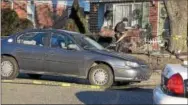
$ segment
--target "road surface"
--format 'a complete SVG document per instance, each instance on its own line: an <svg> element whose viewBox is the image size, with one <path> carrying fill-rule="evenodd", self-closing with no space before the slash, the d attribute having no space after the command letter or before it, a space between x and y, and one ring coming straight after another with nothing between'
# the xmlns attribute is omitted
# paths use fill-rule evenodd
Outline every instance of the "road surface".
<svg viewBox="0 0 188 105"><path fill-rule="evenodd" d="M149 86L133 88L125 89L110 89L106 90L104 89L100 89L84 88L81 86L58 86L42 85L30 84L10 83L2 83L2 104L152 104L152 91L155 86ZM79 84L86 84L88 83L83 80L75 79L58 77L44 76L39 80L54 81L60 81ZM150 82L146 81L145 83L153 83L153 80L158 80L158 84L159 82L160 74L151 77ZM18 80L25 81L30 81L32 80L25 75L23 75L18 78Z"/></svg>

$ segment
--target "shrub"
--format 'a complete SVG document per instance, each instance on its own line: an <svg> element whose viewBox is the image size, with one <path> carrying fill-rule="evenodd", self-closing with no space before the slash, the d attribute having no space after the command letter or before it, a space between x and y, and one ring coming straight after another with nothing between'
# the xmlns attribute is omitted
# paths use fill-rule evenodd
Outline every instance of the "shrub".
<svg viewBox="0 0 188 105"><path fill-rule="evenodd" d="M66 25L65 30L73 31L78 32L79 32L78 27L74 24L76 24L74 20L72 19L68 19Z"/></svg>
<svg viewBox="0 0 188 105"><path fill-rule="evenodd" d="M1 31L1 36L7 36L16 32L22 31L23 30L27 28L33 28L33 26L32 22L27 19L19 19L18 15L17 14L14 10L8 9L2 9L1 12L2 12L1 17L1 23L2 21L1 28L2 26Z"/></svg>

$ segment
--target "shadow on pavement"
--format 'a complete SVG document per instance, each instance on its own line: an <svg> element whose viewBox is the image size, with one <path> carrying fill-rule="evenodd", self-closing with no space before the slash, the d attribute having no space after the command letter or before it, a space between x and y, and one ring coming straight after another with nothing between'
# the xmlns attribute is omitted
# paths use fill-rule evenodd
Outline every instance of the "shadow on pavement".
<svg viewBox="0 0 188 105"><path fill-rule="evenodd" d="M59 76L53 76L47 75L43 75L38 79L36 80L46 80L50 81L63 82L73 83L80 84L89 84L88 80L77 78L73 77ZM26 74L20 73L22 74L19 74L18 78L23 79L33 79L31 78Z"/></svg>
<svg viewBox="0 0 188 105"><path fill-rule="evenodd" d="M85 104L152 104L153 102L152 98L153 96L152 89L147 89L135 88L131 88L133 89L119 90L113 90L97 91L88 91L80 92L76 93L77 98L82 102Z"/></svg>

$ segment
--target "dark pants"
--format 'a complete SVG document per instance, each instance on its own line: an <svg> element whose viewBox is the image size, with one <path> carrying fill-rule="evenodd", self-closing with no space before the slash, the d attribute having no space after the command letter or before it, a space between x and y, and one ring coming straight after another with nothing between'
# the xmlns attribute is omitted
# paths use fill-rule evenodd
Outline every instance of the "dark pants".
<svg viewBox="0 0 188 105"><path fill-rule="evenodd" d="M123 34L124 33L117 32L116 31L115 36L116 42Z"/></svg>
<svg viewBox="0 0 188 105"><path fill-rule="evenodd" d="M122 52L126 53L130 52L131 49L129 48L133 45L128 41L127 42L124 40L122 41L121 41L116 45L116 49L114 49L118 52Z"/></svg>

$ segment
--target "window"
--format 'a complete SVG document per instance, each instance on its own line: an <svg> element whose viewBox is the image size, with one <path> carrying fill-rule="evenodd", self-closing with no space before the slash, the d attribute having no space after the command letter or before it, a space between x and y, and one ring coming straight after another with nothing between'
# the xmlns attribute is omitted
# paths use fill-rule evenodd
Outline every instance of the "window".
<svg viewBox="0 0 188 105"><path fill-rule="evenodd" d="M104 22L103 27L105 27L112 28L113 24L113 5L111 4L105 4L104 11Z"/></svg>
<svg viewBox="0 0 188 105"><path fill-rule="evenodd" d="M53 33L51 39L50 44L51 42L51 47L54 48L60 48L69 50L78 49L79 49L75 42L70 38L67 36L61 34L55 33Z"/></svg>
<svg viewBox="0 0 188 105"><path fill-rule="evenodd" d="M54 48L61 48L66 49L67 48L66 45L66 37L62 35L54 33L53 32L51 39L50 44L51 42L51 47Z"/></svg>
<svg viewBox="0 0 188 105"><path fill-rule="evenodd" d="M48 45L47 42L48 44L48 40L47 33L41 32L31 32L33 33L28 33L21 35L17 38L17 43L29 45L33 45L42 46Z"/></svg>
<svg viewBox="0 0 188 105"><path fill-rule="evenodd" d="M104 50L104 48L99 44L95 41L90 38L85 36L81 37L78 35L79 36L75 36L77 35L73 36L77 44L83 48L84 49L91 49Z"/></svg>
<svg viewBox="0 0 188 105"><path fill-rule="evenodd" d="M127 17L129 21L128 22L128 27L131 27L137 24L142 25L141 23L142 21L142 4L140 3L124 3L126 4L122 3L123 4L119 3L121 4L114 4L113 7L113 27L125 17Z"/></svg>

